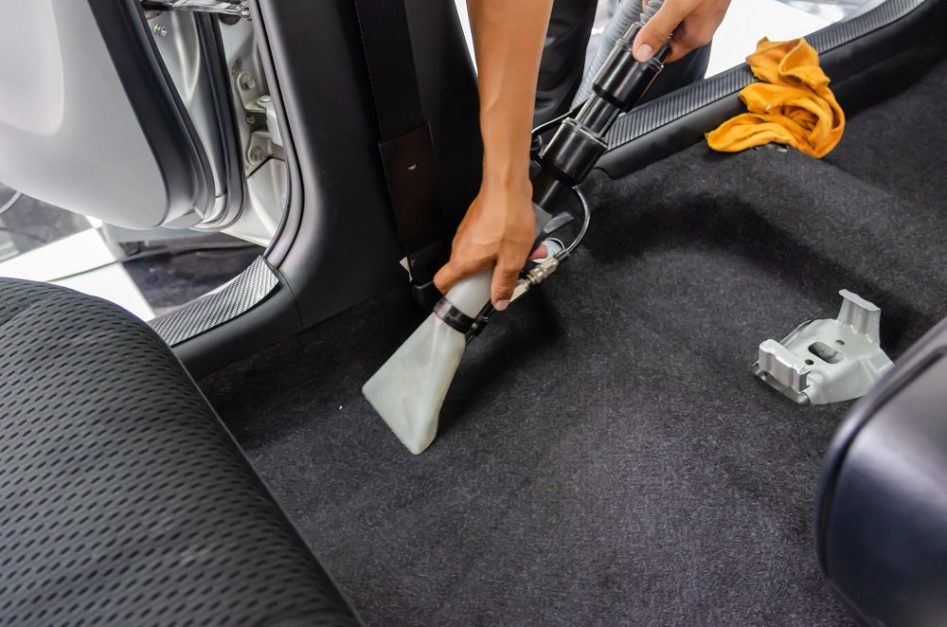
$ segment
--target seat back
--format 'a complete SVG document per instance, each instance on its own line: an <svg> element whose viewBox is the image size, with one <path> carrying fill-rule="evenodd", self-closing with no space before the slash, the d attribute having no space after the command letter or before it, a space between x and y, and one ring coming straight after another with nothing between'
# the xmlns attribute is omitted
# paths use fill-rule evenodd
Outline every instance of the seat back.
<svg viewBox="0 0 947 627"><path fill-rule="evenodd" d="M933 329L904 355L873 391L854 406L834 437L824 464L817 508L817 538L821 566L838 594L866 625L947 625L947 433L947 319Z"/></svg>

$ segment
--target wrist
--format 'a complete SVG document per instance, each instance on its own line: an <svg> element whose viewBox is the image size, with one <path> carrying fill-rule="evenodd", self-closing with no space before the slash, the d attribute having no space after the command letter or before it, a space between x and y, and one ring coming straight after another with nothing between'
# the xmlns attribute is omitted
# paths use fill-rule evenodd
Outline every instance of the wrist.
<svg viewBox="0 0 947 627"><path fill-rule="evenodd" d="M500 187L515 191L531 191L529 175L529 164L528 159L523 161L511 159L494 160L485 156L482 167L482 186Z"/></svg>
<svg viewBox="0 0 947 627"><path fill-rule="evenodd" d="M532 193L532 186L528 176L528 172L504 171L485 171L482 176L481 185L481 193L491 195L502 195L509 198L531 199Z"/></svg>
<svg viewBox="0 0 947 627"><path fill-rule="evenodd" d="M513 137L511 133L490 133L485 127L482 131L484 146L482 166L482 177L484 181L490 181L498 184L522 186L529 181L530 158L529 153L529 131L525 133L526 141L517 134Z"/></svg>

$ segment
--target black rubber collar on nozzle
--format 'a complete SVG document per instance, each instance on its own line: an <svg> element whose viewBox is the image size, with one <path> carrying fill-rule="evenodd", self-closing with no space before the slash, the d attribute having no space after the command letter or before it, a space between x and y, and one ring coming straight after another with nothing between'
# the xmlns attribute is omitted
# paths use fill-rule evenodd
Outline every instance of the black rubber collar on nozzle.
<svg viewBox="0 0 947 627"><path fill-rule="evenodd" d="M440 299L433 309L433 313L446 324L453 329L465 334L475 325L476 320L466 314L447 300L446 297Z"/></svg>

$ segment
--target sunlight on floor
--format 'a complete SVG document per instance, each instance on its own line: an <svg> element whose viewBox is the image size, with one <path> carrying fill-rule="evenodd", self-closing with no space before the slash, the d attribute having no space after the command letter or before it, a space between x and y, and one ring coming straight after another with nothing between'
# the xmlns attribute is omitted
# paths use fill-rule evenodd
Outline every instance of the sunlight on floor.
<svg viewBox="0 0 947 627"><path fill-rule="evenodd" d="M154 312L123 266L117 262L112 249L101 237L98 230L91 227L85 230L65 237L52 243L21 254L0 264L0 276L49 282L103 298L120 305L139 318L148 320L154 317Z"/></svg>

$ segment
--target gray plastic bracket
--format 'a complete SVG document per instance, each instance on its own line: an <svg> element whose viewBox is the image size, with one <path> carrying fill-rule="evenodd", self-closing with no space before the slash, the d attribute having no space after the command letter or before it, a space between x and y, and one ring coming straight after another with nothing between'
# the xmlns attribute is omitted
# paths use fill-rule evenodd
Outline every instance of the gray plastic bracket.
<svg viewBox="0 0 947 627"><path fill-rule="evenodd" d="M842 304L837 319L810 320L802 323L780 342L768 338L759 345L758 361L751 366L753 373L772 387L797 403L825 404L859 398L868 392L886 370L892 366L892 361L881 348L879 333L881 309L874 304L847 290L841 290Z"/></svg>

